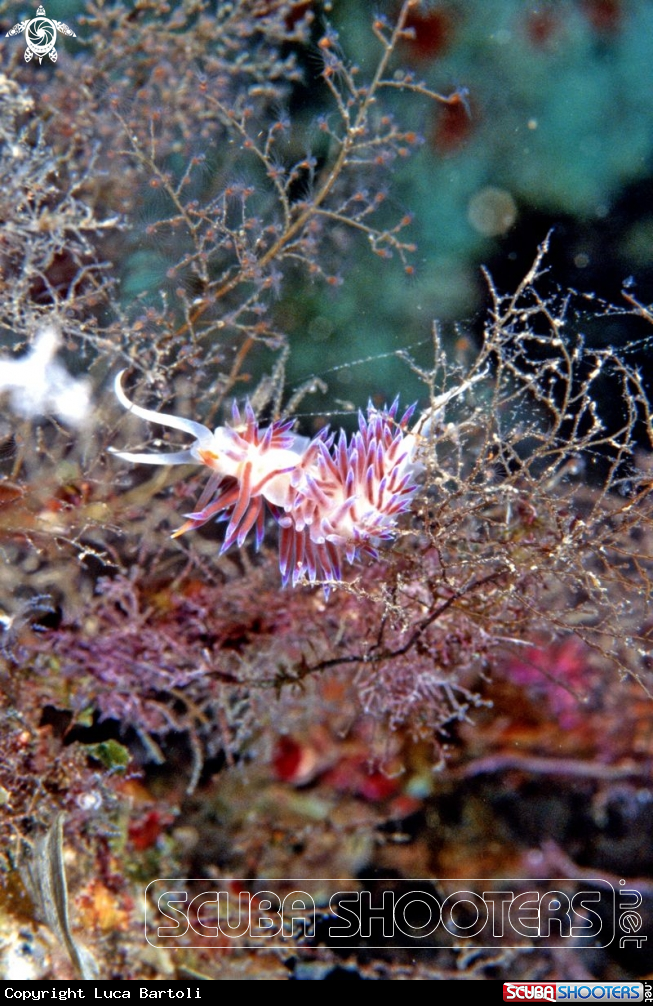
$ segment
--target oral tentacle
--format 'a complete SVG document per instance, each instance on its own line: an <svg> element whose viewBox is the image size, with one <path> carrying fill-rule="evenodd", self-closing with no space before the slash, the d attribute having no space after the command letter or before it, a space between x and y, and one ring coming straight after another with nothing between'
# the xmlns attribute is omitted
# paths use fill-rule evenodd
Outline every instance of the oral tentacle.
<svg viewBox="0 0 653 1006"><path fill-rule="evenodd" d="M109 447L108 450L111 454L123 460L135 463L140 463L154 465L171 465L192 464L197 465L199 460L192 448L176 452L164 453L137 453L122 451Z"/></svg>
<svg viewBox="0 0 653 1006"><path fill-rule="evenodd" d="M128 399L122 387L122 378L127 370L122 370L116 377L114 383L114 390L119 402L125 409L143 420L179 430L195 437L197 441L201 441L212 438L212 432L204 425L185 418L158 412L140 407Z"/></svg>

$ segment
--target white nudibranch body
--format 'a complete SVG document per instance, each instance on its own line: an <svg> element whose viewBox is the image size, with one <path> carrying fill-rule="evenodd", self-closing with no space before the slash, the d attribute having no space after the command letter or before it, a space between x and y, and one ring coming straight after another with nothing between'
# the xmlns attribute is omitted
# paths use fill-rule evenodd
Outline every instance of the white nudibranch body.
<svg viewBox="0 0 653 1006"><path fill-rule="evenodd" d="M475 382L469 381L439 398L412 430L407 430L414 406L397 419L398 400L388 409L378 410L370 405L365 416L359 412L359 429L349 441L342 430L338 437L324 429L312 440L292 433L292 421L277 421L261 429L250 405L246 403L244 419L234 405L232 426L218 426L213 432L198 422L141 408L128 400L122 388L122 371L115 379L115 393L122 406L139 418L187 433L196 439L187 449L169 453L132 453L110 449L114 455L126 461L159 465L204 464L214 473L197 507L172 537L201 526L213 518L229 520L221 553L234 544L241 546L254 528L257 548L263 539L266 512L273 516L280 528L280 567L284 584L316 579L341 580L343 557L352 562L363 553L375 556L377 543L395 536L400 515L409 509L419 486L418 479L425 467L418 457L430 423L447 402Z"/></svg>

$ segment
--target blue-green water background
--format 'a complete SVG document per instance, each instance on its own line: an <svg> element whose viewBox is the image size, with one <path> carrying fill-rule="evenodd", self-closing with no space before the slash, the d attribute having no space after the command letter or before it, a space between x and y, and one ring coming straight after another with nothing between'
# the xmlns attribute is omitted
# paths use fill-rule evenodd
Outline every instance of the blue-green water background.
<svg viewBox="0 0 653 1006"><path fill-rule="evenodd" d="M414 275L407 277L399 260L381 261L351 234L343 251L342 286L332 289L300 272L289 276L272 308L276 325L290 336L291 352L287 368L288 392L314 374L325 376L330 389L306 408L338 410L341 399L361 406L371 396L380 401L400 393L404 401L424 396L424 388L395 353L408 348L427 366L431 355L430 334L433 318L444 322L449 344L473 350L487 305L487 288L479 267L486 265L501 289L512 289L528 269L538 245L553 227L550 262L555 283L619 303L624 282L643 302L653 300L653 5L647 0L544 0L539 4L516 0L445 0L421 5L416 41L402 45L394 61L445 95L459 88L467 91L469 115L448 125L443 108L419 96L390 94L399 122L420 134L424 142L410 159L396 161L387 177L387 219L413 214L407 236L417 244ZM361 67L361 76L372 71L380 49L369 25L375 12L395 14L398 6L389 0L373 6L363 0L335 0L328 8L316 3L316 39L327 16L336 26L345 58ZM122 306L129 311L141 297L157 303L169 263L144 235L144 222L152 211L144 205L141 218L128 220L128 250L118 265ZM320 141L313 122L329 106L316 47L301 54L305 84L294 87L289 104L297 143ZM594 320L589 309L582 323L591 339L621 346L646 333L629 319ZM65 39L61 45L64 60L93 60L77 20L84 12L84 4L51 1L46 14L77 27L80 41ZM511 223L495 234L484 233L473 210L491 193L503 200ZM262 349L248 361L253 383L274 364L274 354ZM5 19L30 17L32 6L3 4ZM45 88L52 69L46 60L32 86ZM3 40L2 45L22 46L23 39Z"/></svg>

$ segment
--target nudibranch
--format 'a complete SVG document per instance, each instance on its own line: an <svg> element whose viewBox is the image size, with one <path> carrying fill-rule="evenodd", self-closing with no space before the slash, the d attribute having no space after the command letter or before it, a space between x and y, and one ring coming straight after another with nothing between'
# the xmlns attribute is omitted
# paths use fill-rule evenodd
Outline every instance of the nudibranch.
<svg viewBox="0 0 653 1006"><path fill-rule="evenodd" d="M279 559L283 584L341 579L343 560L353 563L363 554L376 556L376 545L397 535L399 517L411 507L424 467L419 455L430 423L444 404L470 386L472 380L440 397L412 429L408 429L414 406L398 417L398 400L384 410L368 405L367 414L358 414L358 430L349 440L343 431L337 436L325 429L312 439L294 434L291 421L275 421L262 429L249 402L245 405L244 416L234 404L232 425L211 429L191 420L142 408L128 400L122 386L123 370L115 379L115 394L123 407L141 419L187 433L195 439L187 449L165 453L134 453L110 449L115 456L130 462L160 465L203 464L213 472L195 512L185 515L186 522L172 534L174 538L211 520L229 520L220 553L235 545L242 546L253 529L257 549L263 538L267 513L279 526Z"/></svg>

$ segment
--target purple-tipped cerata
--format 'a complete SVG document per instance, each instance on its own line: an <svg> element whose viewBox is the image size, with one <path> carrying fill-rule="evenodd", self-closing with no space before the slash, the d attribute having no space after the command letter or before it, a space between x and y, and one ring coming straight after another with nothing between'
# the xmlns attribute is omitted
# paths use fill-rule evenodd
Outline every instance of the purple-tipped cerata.
<svg viewBox="0 0 653 1006"><path fill-rule="evenodd" d="M364 554L375 556L375 544L394 537L399 516L410 507L423 466L415 459L420 433L407 430L413 408L397 419L398 400L388 409L378 410L369 404L366 416L359 412L359 429L349 441L342 430L337 438L324 430L312 440L292 434L290 422L275 422L262 430L248 403L243 417L235 408L232 427L219 427L213 432L196 422L143 409L127 400L118 374L115 391L121 403L138 417L190 433L196 439L188 449L173 453L132 454L128 452L112 452L126 460L154 464L203 463L215 472L193 513L186 514L187 521L172 536L200 527L211 519L228 521L222 552L234 544L242 546L253 529L257 548L262 541L266 512L272 515L280 527L280 568L284 584L341 579L344 560L351 563Z"/></svg>

